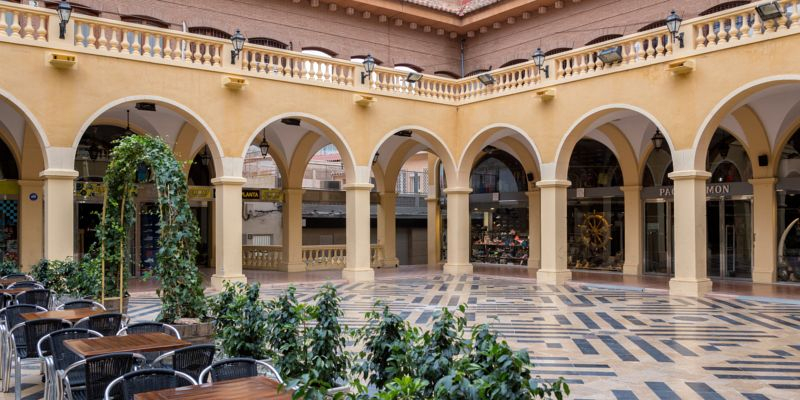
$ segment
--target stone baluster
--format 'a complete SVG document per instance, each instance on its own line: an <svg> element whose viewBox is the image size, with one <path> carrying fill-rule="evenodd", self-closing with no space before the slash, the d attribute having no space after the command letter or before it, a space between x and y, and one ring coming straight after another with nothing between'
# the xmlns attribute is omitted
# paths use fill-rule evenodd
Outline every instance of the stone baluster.
<svg viewBox="0 0 800 400"><path fill-rule="evenodd" d="M666 49L664 45L664 36L658 35L655 39L657 43L656 50L657 57L661 57L661 56L665 55L665 51Z"/></svg>
<svg viewBox="0 0 800 400"><path fill-rule="evenodd" d="M742 21L742 27L738 30L740 30L741 34L740 40L745 40L750 38L751 37L750 28L751 30L750 21L750 13L748 12L741 15Z"/></svg>
<svg viewBox="0 0 800 400"><path fill-rule="evenodd" d="M194 51L192 55L192 63L198 63L198 64L202 63L202 59L201 46L202 46L201 42L194 42Z"/></svg>
<svg viewBox="0 0 800 400"><path fill-rule="evenodd" d="M211 44L207 43L205 45L204 43L203 58L203 65L211 65L211 57L212 59L211 52ZM246 62L246 59L242 61Z"/></svg>
<svg viewBox="0 0 800 400"><path fill-rule="evenodd" d="M718 39L718 43L721 44L725 43L729 41L729 35L727 31L726 30L726 24L727 18L718 21L719 27L718 33L717 35Z"/></svg>
<svg viewBox="0 0 800 400"><path fill-rule="evenodd" d="M798 5L799 1L797 0L793 0L791 5L792 13L790 20L791 24L789 29L796 29L800 28L800 8L798 8Z"/></svg>
<svg viewBox="0 0 800 400"><path fill-rule="evenodd" d="M172 38L168 36L164 36L164 59L169 61L173 60Z"/></svg>
<svg viewBox="0 0 800 400"><path fill-rule="evenodd" d="M346 85L349 86L353 86L354 83L355 69L354 67L348 67L346 74Z"/></svg>
<svg viewBox="0 0 800 400"><path fill-rule="evenodd" d="M109 42L110 48L113 52L118 52L120 51L119 47L119 43L117 35L117 29L112 28L111 31L111 38Z"/></svg>
<svg viewBox="0 0 800 400"><path fill-rule="evenodd" d="M738 18L741 17L739 15L735 15L731 17L731 23L730 27L728 40L729 42L734 41L739 41L739 30L736 25L737 25Z"/></svg>
<svg viewBox="0 0 800 400"><path fill-rule="evenodd" d="M23 30L23 38L26 39L34 39L33 32L34 32L33 23L33 19L32 15L28 14L24 16L25 22Z"/></svg>
<svg viewBox="0 0 800 400"><path fill-rule="evenodd" d="M134 54L139 55L141 54L140 33L135 31L132 31L131 33L133 37L132 49L133 53Z"/></svg>
<svg viewBox="0 0 800 400"><path fill-rule="evenodd" d="M75 39L76 43L83 47L85 47L86 46L85 41L85 37L83 33L84 29L86 26L86 24L82 24L76 23L76 32Z"/></svg>
<svg viewBox="0 0 800 400"><path fill-rule="evenodd" d="M777 22L778 26L777 29L778 31L788 29L788 26L789 20L786 15L786 10L784 2L781 2L780 6L783 11L784 11L781 16L778 20Z"/></svg>
<svg viewBox="0 0 800 400"><path fill-rule="evenodd" d="M6 21L6 15L7 15L5 11L0 10L0 37L7 37L8 35L8 25Z"/></svg>
<svg viewBox="0 0 800 400"><path fill-rule="evenodd" d="M39 15L38 19L39 23L36 33L36 41L47 41L47 17ZM0 14L0 18L4 18L1 12Z"/></svg>
<svg viewBox="0 0 800 400"><path fill-rule="evenodd" d="M88 26L88 34L86 38L87 43L87 47L94 48L96 48L96 37L94 31L95 33L95 24L90 23Z"/></svg>
<svg viewBox="0 0 800 400"><path fill-rule="evenodd" d="M706 36L707 44L707 46L710 46L715 45L719 43L718 38L719 37L717 33L714 28L714 22L707 24L708 28L708 32ZM721 24L719 28L720 32L724 32L724 28Z"/></svg>
<svg viewBox="0 0 800 400"><path fill-rule="evenodd" d="M763 34L762 30L764 27L763 22L758 15L754 15L754 21L752 26L753 30L753 36L757 37Z"/></svg>
<svg viewBox="0 0 800 400"><path fill-rule="evenodd" d="M162 53L162 36L159 34L155 34L153 38L153 45L152 50L153 56L159 58L163 58Z"/></svg>
<svg viewBox="0 0 800 400"><path fill-rule="evenodd" d="M695 47L699 49L705 48L706 46L706 40L705 36L703 32L706 25L707 24L698 24L697 27L696 40Z"/></svg>
<svg viewBox="0 0 800 400"><path fill-rule="evenodd" d="M645 44L647 47L646 54L644 58L647 60L654 58L656 54L655 48L651 39L647 38L644 39L644 40L639 43L643 43L642 44L643 49Z"/></svg>
<svg viewBox="0 0 800 400"><path fill-rule="evenodd" d="M570 57L566 59L565 58L566 64L565 73L565 77L568 77L572 76L573 70L573 63L574 57Z"/></svg>
<svg viewBox="0 0 800 400"><path fill-rule="evenodd" d="M19 14L18 10L13 12L11 30L12 32L11 37L17 38L21 38L20 33L21 27L19 23Z"/></svg>
<svg viewBox="0 0 800 400"><path fill-rule="evenodd" d="M108 42L106 35L106 30L105 26L101 26L100 29L100 35L98 41L98 47L99 49L104 51L109 50L107 46Z"/></svg>
<svg viewBox="0 0 800 400"><path fill-rule="evenodd" d="M300 78L301 66L302 60L298 59L297 59L293 57L292 60L293 60L292 65L293 63L292 70L292 77L296 78Z"/></svg>
<svg viewBox="0 0 800 400"><path fill-rule="evenodd" d="M213 66L218 67L222 66L222 45L215 45L214 48L214 53L212 61Z"/></svg>

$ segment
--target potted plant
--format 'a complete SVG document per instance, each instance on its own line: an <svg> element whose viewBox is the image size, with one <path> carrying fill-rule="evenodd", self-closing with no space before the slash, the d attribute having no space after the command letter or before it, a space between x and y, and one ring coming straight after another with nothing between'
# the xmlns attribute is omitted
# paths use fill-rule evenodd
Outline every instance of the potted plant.
<svg viewBox="0 0 800 400"><path fill-rule="evenodd" d="M249 357L257 359L267 358L267 338L266 303L259 298L259 283L248 285L240 282L234 283L226 282L223 291L214 298L209 300L211 313L214 317L213 322L216 338L223 352L229 357Z"/></svg>
<svg viewBox="0 0 800 400"><path fill-rule="evenodd" d="M98 298L100 286L100 272L99 265L96 259L86 256L78 262L71 259L63 260L41 260L32 267L31 276L53 292L59 302L88 298L94 300Z"/></svg>

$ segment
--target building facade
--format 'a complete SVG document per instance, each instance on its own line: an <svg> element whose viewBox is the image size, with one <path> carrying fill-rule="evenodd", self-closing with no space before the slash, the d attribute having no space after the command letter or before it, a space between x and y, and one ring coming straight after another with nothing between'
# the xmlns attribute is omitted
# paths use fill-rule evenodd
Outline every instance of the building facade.
<svg viewBox="0 0 800 400"><path fill-rule="evenodd" d="M445 273L468 273L486 247L502 244L504 257L537 269L540 281L557 284L569 279L574 268L672 276L669 287L674 294L700 295L712 289L711 278L769 282L795 280L799 243L795 194L800 190L796 131L800 128L800 77L796 68L800 12L797 0L779 0L780 15L762 20L753 2L660 2L550 1L463 2L470 7L443 11L397 2L263 2L262 8L339 21L368 44L348 39L337 52L322 34L309 34L297 52L265 40L248 43L236 54L229 39L219 37L239 26L266 29L247 36L278 37L267 29L300 29L300 22L249 25L263 14L200 5L192 23L209 29L183 32L182 14L156 13L158 7L181 9L178 2L85 2L83 13L74 13L59 38L59 18L46 1L32 6L0 1L0 135L2 139L2 250L27 268L39 259L74 257L91 234L91 204L103 190L97 179L114 136L144 134L161 137L186 164L193 205L206 237L208 263L217 269L212 282L244 279L243 267L268 264L287 271L339 266L347 280L372 279L374 266L397 264L398 177L409 158L427 151L427 263L444 262ZM539 68L531 60L459 79L429 73L412 83L407 71L440 61L399 57L398 45L417 55L455 55L446 68L460 67L463 42L465 71L540 47L549 54ZM343 204L346 215L344 246L303 246L304 202ZM245 203L256 199L281 204L281 246L243 251ZM313 191L305 187L309 162L323 148L333 145L341 162L341 191ZM266 141L280 180L246 179L248 153ZM672 6L682 8L681 36L673 36L660 21ZM145 245L155 237L144 216L135 242L141 258L146 259ZM559 15L569 22L549 40L537 39ZM370 52L385 63L369 74L357 59ZM642 21L643 31L619 29L617 20ZM141 18L146 13L168 16L166 26ZM518 30L519 50L500 34ZM142 209L151 201L142 190ZM375 234L369 220L375 208ZM430 42L434 51L418 50Z"/></svg>

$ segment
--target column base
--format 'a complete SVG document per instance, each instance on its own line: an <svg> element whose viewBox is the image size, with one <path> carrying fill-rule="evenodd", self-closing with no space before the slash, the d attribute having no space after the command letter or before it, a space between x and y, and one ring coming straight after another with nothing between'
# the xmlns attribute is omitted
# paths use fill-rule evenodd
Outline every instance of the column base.
<svg viewBox="0 0 800 400"><path fill-rule="evenodd" d="M572 279L572 272L568 270L556 271L548 270L544 270L540 269L537 273L536 279L538 284L560 285Z"/></svg>
<svg viewBox="0 0 800 400"><path fill-rule="evenodd" d="M669 282L669 294L673 296L702 297L706 294L712 291L712 281L708 279L701 279L697 280L672 278Z"/></svg>
<svg viewBox="0 0 800 400"><path fill-rule="evenodd" d="M635 276L642 275L643 271L642 265L640 264L625 264L624 263L622 273L623 271L623 275L630 275Z"/></svg>
<svg viewBox="0 0 800 400"><path fill-rule="evenodd" d="M210 280L212 287L217 290L224 290L224 282L228 281L231 282L240 282L247 283L247 277L244 275L228 275L228 276L213 274Z"/></svg>
<svg viewBox="0 0 800 400"><path fill-rule="evenodd" d="M397 258L394 258L390 259L386 259L382 260L379 264L380 265L387 268L394 268L399 266L399 259Z"/></svg>
<svg viewBox="0 0 800 400"><path fill-rule="evenodd" d="M473 273L473 264L456 264L446 263L443 267L443 273L453 275L465 275Z"/></svg>
<svg viewBox="0 0 800 400"><path fill-rule="evenodd" d="M279 264L278 268L280 271L289 272L302 272L307 270L307 268L306 264L302 262L297 262L299 263L283 263Z"/></svg>
<svg viewBox="0 0 800 400"><path fill-rule="evenodd" d="M375 281L374 269L351 270L353 269L342 269L342 279L346 280L351 283L362 282Z"/></svg>
<svg viewBox="0 0 800 400"><path fill-rule="evenodd" d="M752 271L752 283L768 284L772 284L776 282L776 277L774 272L770 271Z"/></svg>

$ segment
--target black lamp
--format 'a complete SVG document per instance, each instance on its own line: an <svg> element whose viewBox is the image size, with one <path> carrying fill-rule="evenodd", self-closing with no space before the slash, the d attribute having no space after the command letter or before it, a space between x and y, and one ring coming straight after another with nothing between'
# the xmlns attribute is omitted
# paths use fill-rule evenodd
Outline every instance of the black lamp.
<svg viewBox="0 0 800 400"><path fill-rule="evenodd" d="M210 157L208 154L208 148L206 147L205 146L203 152L201 155L201 159L200 159L202 166L206 167L207 165L208 167Z"/></svg>
<svg viewBox="0 0 800 400"><path fill-rule="evenodd" d="M239 29L236 29L235 33L230 38L233 48L231 52L231 61L234 65L238 56L242 50L246 39Z"/></svg>
<svg viewBox="0 0 800 400"><path fill-rule="evenodd" d="M677 14L675 10L672 10L670 14L666 19L666 25L668 30L671 34L674 40L678 41L680 48L684 48L684 33L680 32L679 33L682 21L682 18Z"/></svg>
<svg viewBox="0 0 800 400"><path fill-rule="evenodd" d="M659 129L657 129L651 140L656 150L661 150L663 146L665 138L663 134L661 133Z"/></svg>
<svg viewBox="0 0 800 400"><path fill-rule="evenodd" d="M364 59L362 63L364 67L365 71L361 73L361 84L365 84L367 78L371 76L374 71L376 63L373 57L369 53L365 59Z"/></svg>
<svg viewBox="0 0 800 400"><path fill-rule="evenodd" d="M776 1L771 1L756 6L756 10L760 17L762 21L765 21L777 19L783 16L783 11L781 5Z"/></svg>
<svg viewBox="0 0 800 400"><path fill-rule="evenodd" d="M376 153L373 158L372 163L373 165L377 164L377 163L379 159L379 155L381 154L377 153Z"/></svg>
<svg viewBox="0 0 800 400"><path fill-rule="evenodd" d="M96 161L98 159L100 151L99 147L94 143L89 147L88 152L89 156L92 161Z"/></svg>
<svg viewBox="0 0 800 400"><path fill-rule="evenodd" d="M539 48L537 48L532 57L535 65L540 73L543 71L546 79L549 79L549 66L544 66L545 58L545 53Z"/></svg>
<svg viewBox="0 0 800 400"><path fill-rule="evenodd" d="M729 152L730 148L729 144L727 142L723 142L719 144L719 146L718 150L722 159L726 159L727 156Z"/></svg>
<svg viewBox="0 0 800 400"><path fill-rule="evenodd" d="M70 19L72 11L72 7L68 0L62 0L59 4L57 10L59 17L60 21L59 26L59 38L64 40L66 31L66 27Z"/></svg>
<svg viewBox="0 0 800 400"><path fill-rule="evenodd" d="M266 133L264 129L262 140L259 146L262 156L262 157L266 158L268 154L269 148L270 146L266 139Z"/></svg>
<svg viewBox="0 0 800 400"><path fill-rule="evenodd" d="M597 56L603 63L607 65L611 65L616 63L622 60L622 49L620 45L615 47L608 48L599 52Z"/></svg>
<svg viewBox="0 0 800 400"><path fill-rule="evenodd" d="M495 78L489 73L485 73L477 76L477 78L482 84L486 86L493 85L495 82Z"/></svg>
<svg viewBox="0 0 800 400"><path fill-rule="evenodd" d="M419 73L415 72L409 72L406 79L407 82L414 84L420 81L423 77L423 75Z"/></svg>

